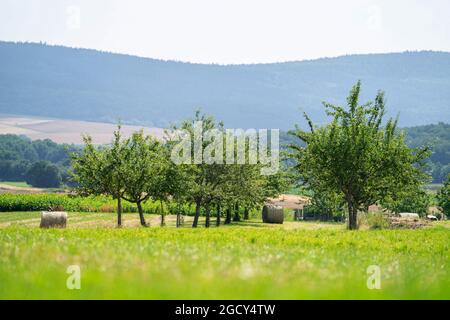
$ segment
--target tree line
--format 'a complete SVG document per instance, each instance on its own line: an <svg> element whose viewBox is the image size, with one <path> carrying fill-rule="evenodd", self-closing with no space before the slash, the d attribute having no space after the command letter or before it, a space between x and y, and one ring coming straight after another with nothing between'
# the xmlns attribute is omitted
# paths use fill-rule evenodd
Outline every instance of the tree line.
<svg viewBox="0 0 450 320"><path fill-rule="evenodd" d="M171 159L172 150L177 141L170 138L168 133L165 140L161 141L149 136L145 136L142 131L135 132L128 139L121 136L120 125L115 132L112 144L108 146L95 147L90 136L84 137L85 146L81 152L74 154L72 164L78 193L82 195L107 194L117 200L117 225L122 226L122 210L121 201L126 200L137 205L141 226L147 226L141 204L150 199L161 202L161 226L165 226L165 204L172 201L180 206L185 203L195 205L195 214L192 226L197 228L202 209L205 215L205 227L212 225L212 216L215 215L215 223L218 227L222 223L221 219L223 212L225 216L224 224L249 218L250 209L261 207L268 197L275 197L288 189L291 183L291 177L284 169L274 175L266 176L260 174L261 162L250 164L221 164L213 163L175 164ZM195 123L202 122L202 134L214 129L223 131L224 127L213 118L198 111L193 119L183 121L179 127L172 127L173 130L183 129L193 136ZM200 146L202 154L212 142L204 139ZM181 225L181 209L177 213L177 226ZM244 213L241 218L241 208Z"/></svg>
<svg viewBox="0 0 450 320"><path fill-rule="evenodd" d="M0 181L25 181L34 187L55 188L60 187L62 184L71 185L70 165L70 153L78 150L79 148L73 145L63 144L58 144L48 139L34 141L24 136L7 134L5 135L0 135Z"/></svg>
<svg viewBox="0 0 450 320"><path fill-rule="evenodd" d="M161 225L164 225L164 203L170 202L195 204L196 212L192 226L197 228L201 209L205 211L205 227L210 227L213 209L216 213L216 225L220 225L222 212L226 212L225 224L241 219L239 209L244 207L244 219L248 219L248 211L253 208L260 208L269 197L274 197L287 190L294 182L301 185L312 193L312 205L331 213L346 208L348 229L358 229L358 212L368 211L369 206L377 204L397 213L407 205L421 206L421 197L426 193L420 188L431 179L426 172L426 161L431 153L428 147L409 148L405 141L405 134L397 129L397 119L385 119L385 95L380 90L373 101L360 104L361 83L359 81L351 90L345 107L324 102L325 112L333 119L328 125L316 126L308 115L304 115L309 125L309 132L297 127L289 132L294 142L287 146L284 161L292 165L266 177L260 174L262 163L234 164L196 162L189 164L175 164L170 158L176 141L169 139L158 141L138 131L125 140L121 135L120 128L116 131L112 145L95 148L89 135L85 137L85 146L82 152L74 156L72 164L79 194L108 194L117 199L118 226L121 226L121 199L137 204L141 225L147 226L141 204L150 198L161 203ZM170 129L182 129L194 137L195 123L202 122L202 134L210 130L224 131L224 123L217 123L213 117L197 112L194 117ZM211 141L203 140L199 147L202 153L207 150ZM249 142L245 146L246 158L251 153L251 147ZM223 139L232 139L230 144L235 145L236 138L225 135ZM181 217L177 214L177 227ZM191 151L196 145L189 145ZM223 153L225 149L213 152Z"/></svg>

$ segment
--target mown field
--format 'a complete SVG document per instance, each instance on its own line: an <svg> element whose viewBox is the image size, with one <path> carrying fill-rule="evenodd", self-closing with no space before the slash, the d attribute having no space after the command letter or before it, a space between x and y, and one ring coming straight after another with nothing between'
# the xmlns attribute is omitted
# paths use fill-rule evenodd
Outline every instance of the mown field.
<svg viewBox="0 0 450 320"><path fill-rule="evenodd" d="M58 143L79 144L83 143L82 137L83 133L89 132L93 138L94 143L99 144L111 143L112 132L116 129L116 124L97 122L70 120L66 120L29 116L6 114L0 113L0 134L11 134L24 135L33 140L42 139L49 139ZM122 130L127 137L133 132L142 129L148 134L159 138L163 137L163 129L129 125L123 125Z"/></svg>
<svg viewBox="0 0 450 320"><path fill-rule="evenodd" d="M153 227L139 228L136 214L125 214L124 229L114 228L115 216L111 213L69 213L68 229L39 230L39 212L2 212L0 218L0 299L42 299L46 298L67 299L129 298L144 299L310 299L314 298L371 299L450 299L450 224L446 222L435 223L432 227L416 230L372 230L346 231L342 224L305 222L287 222L282 225L264 225L256 220L225 226L193 229L189 227L190 217L186 217L184 228L174 228L174 216L167 216L168 227L158 227L159 215L145 215ZM68 265L79 265L81 269L81 290L68 290L66 286ZM368 276L367 269L371 264L381 267L381 290L369 290L366 284Z"/></svg>

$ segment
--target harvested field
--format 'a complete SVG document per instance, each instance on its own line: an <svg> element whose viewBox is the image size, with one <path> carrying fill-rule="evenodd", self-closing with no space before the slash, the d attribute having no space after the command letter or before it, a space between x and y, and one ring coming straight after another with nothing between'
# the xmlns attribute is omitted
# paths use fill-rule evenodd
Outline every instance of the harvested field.
<svg viewBox="0 0 450 320"><path fill-rule="evenodd" d="M0 193L7 193L20 194L39 193L44 193L45 189L30 187L15 186L10 184L4 183L0 183Z"/></svg>
<svg viewBox="0 0 450 320"><path fill-rule="evenodd" d="M111 142L113 132L116 128L116 124L106 123L81 121L54 119L48 119L35 117L0 114L0 134L14 134L25 135L33 140L42 139L49 139L57 143L79 144L83 144L82 135L88 133L92 136L94 144L103 144ZM133 132L143 129L145 133L159 138L163 138L163 129L159 128L151 128L129 125L123 125L122 129L124 136L128 136Z"/></svg>

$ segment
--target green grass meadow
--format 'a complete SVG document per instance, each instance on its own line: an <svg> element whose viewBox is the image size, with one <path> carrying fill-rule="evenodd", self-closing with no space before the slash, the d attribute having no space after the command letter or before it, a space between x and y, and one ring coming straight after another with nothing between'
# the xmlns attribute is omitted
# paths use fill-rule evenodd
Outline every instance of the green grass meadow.
<svg viewBox="0 0 450 320"><path fill-rule="evenodd" d="M0 212L0 299L257 299L450 299L450 231L448 222L435 223L432 227L416 230L371 230L347 231L342 224L286 221L283 225L265 225L256 220L225 226L193 229L189 227L190 217L186 217L185 227L174 228L174 216L167 216L168 227L158 227L158 215L145 215L153 227L147 228L138 227L137 214L125 214L124 227L120 229L115 228L115 215L110 213L69 213L68 229L39 229L39 212ZM67 268L71 265L79 265L81 269L81 290L70 290L66 288ZM381 289L368 290L366 283L368 278L367 269L371 264L381 267Z"/></svg>

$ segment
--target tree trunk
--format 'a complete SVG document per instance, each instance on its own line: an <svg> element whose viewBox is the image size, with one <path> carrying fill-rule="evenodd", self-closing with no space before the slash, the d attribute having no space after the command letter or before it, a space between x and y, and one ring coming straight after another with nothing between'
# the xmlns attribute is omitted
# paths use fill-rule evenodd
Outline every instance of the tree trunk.
<svg viewBox="0 0 450 320"><path fill-rule="evenodd" d="M301 219L302 213L301 213L303 209L295 209L294 212L294 220L296 221L300 221Z"/></svg>
<svg viewBox="0 0 450 320"><path fill-rule="evenodd" d="M181 205L179 204L177 205L176 222L176 228L181 227L182 223L182 216L181 218L182 214Z"/></svg>
<svg viewBox="0 0 450 320"><path fill-rule="evenodd" d="M352 202L348 202L348 229L351 230L356 230L358 229L357 220L357 208Z"/></svg>
<svg viewBox="0 0 450 320"><path fill-rule="evenodd" d="M176 226L177 228L180 227L181 224L180 221L181 223L180 218L181 214L178 210L176 217Z"/></svg>
<svg viewBox="0 0 450 320"><path fill-rule="evenodd" d="M249 220L249 212L248 208L245 208L244 211L244 220Z"/></svg>
<svg viewBox="0 0 450 320"><path fill-rule="evenodd" d="M145 227L148 227L148 225L145 220L143 211L142 206L140 201L138 202L137 203L137 204L139 215L141 225Z"/></svg>
<svg viewBox="0 0 450 320"><path fill-rule="evenodd" d="M353 209L353 222L354 230L357 230L359 228L357 216L358 210L356 206L354 206Z"/></svg>
<svg viewBox="0 0 450 320"><path fill-rule="evenodd" d="M209 203L206 203L205 207L206 215L205 223L205 227L208 228L210 227L210 210Z"/></svg>
<svg viewBox="0 0 450 320"><path fill-rule="evenodd" d="M235 205L235 210L234 214L233 221L240 221L239 205L237 202Z"/></svg>
<svg viewBox="0 0 450 320"><path fill-rule="evenodd" d="M121 198L120 193L118 193L117 198L117 226L120 227L122 226L122 211Z"/></svg>
<svg viewBox="0 0 450 320"><path fill-rule="evenodd" d="M225 224L230 224L231 222L231 208L229 207L227 207L226 211L226 215Z"/></svg>
<svg viewBox="0 0 450 320"><path fill-rule="evenodd" d="M198 226L198 222L200 214L201 206L200 201L197 200L196 203L196 210L194 219L192 227L195 228Z"/></svg>
<svg viewBox="0 0 450 320"><path fill-rule="evenodd" d="M216 226L220 226L221 220L220 204L217 204L216 211L217 209L216 214Z"/></svg>
<svg viewBox="0 0 450 320"><path fill-rule="evenodd" d="M166 225L165 221L165 217L163 205L162 201L160 201L161 219L161 227L164 227Z"/></svg>

